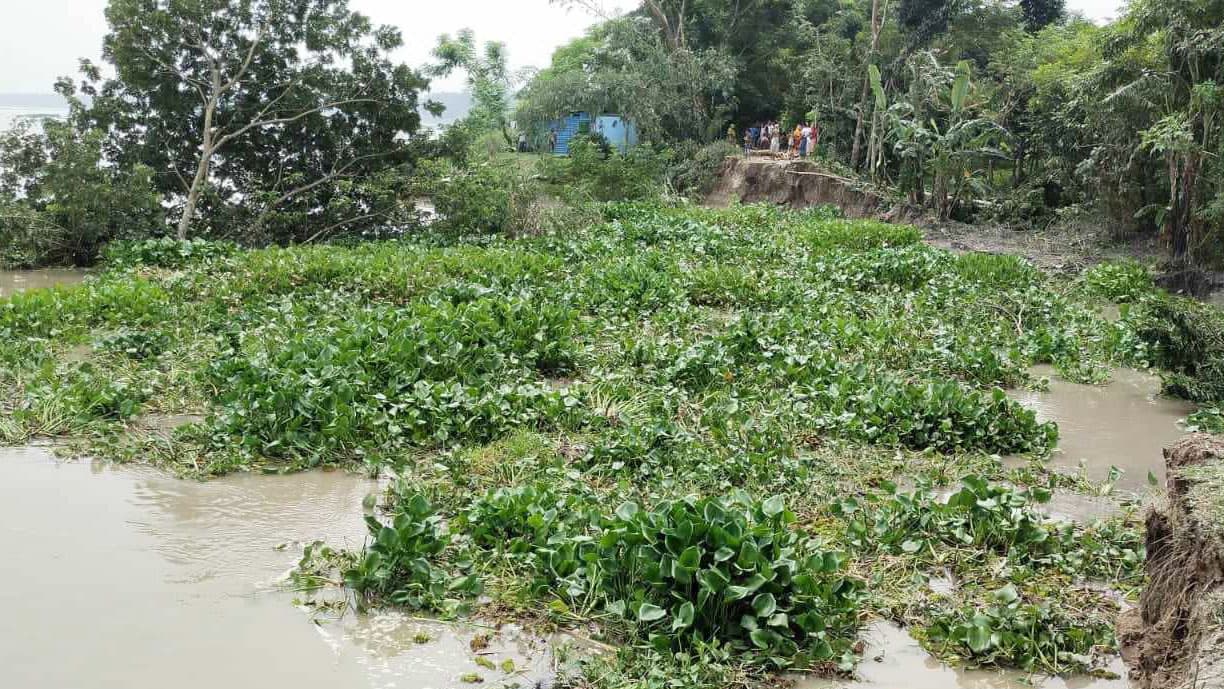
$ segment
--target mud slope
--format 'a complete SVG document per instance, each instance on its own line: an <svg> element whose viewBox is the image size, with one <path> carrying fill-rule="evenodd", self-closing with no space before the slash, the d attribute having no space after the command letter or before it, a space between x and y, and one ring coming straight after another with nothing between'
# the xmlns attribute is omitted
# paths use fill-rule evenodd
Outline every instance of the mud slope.
<svg viewBox="0 0 1224 689"><path fill-rule="evenodd" d="M1224 510L1224 441L1200 434L1185 438L1165 451L1168 479L1168 503L1153 508L1147 516L1147 584L1138 607L1124 616L1120 624L1124 655L1131 668L1132 680L1145 689L1224 689Z"/></svg>
<svg viewBox="0 0 1224 689"><path fill-rule="evenodd" d="M787 162L765 158L748 158L732 157L724 161L716 187L707 198L707 204L714 206L725 206L737 200L744 203L768 202L798 208L829 204L839 206L848 218L875 218L908 223L914 219L904 207L894 208L889 200L870 191L853 187L850 180L825 172L815 164L803 161Z"/></svg>

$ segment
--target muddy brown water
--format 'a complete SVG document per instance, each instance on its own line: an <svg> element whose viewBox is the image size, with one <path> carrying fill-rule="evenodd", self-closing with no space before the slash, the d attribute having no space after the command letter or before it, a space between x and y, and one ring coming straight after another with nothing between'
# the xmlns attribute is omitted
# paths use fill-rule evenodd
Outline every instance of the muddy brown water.
<svg viewBox="0 0 1224 689"><path fill-rule="evenodd" d="M1018 671L1009 671L955 668L944 664L929 655L905 630L890 623L879 622L869 626L862 636L868 647L853 680L802 679L797 682L796 689L1033 689L1126 689L1125 669L1120 658L1115 659L1109 670L1119 675L1119 679L1094 678L1086 676L1063 678L1055 677L1045 678Z"/></svg>
<svg viewBox="0 0 1224 689"><path fill-rule="evenodd" d="M1196 409L1192 403L1160 396L1161 379L1148 373L1127 369L1115 370L1110 384L1099 386L1074 384L1058 378L1052 367L1041 366L1033 371L1034 375L1049 377L1049 392L1015 391L1013 397L1036 412L1040 419L1056 421L1059 425L1060 439L1051 461L1055 466L1075 470L1083 463L1089 479L1102 482L1109 477L1111 466L1125 471L1115 485L1119 491L1142 492L1149 486L1148 474L1155 476L1160 486L1164 486L1164 463L1162 451L1185 434L1179 422Z"/></svg>
<svg viewBox="0 0 1224 689"><path fill-rule="evenodd" d="M149 469L54 460L44 449L0 449L0 552L4 553L0 607L6 619L0 635L0 685L27 688L162 689L169 681L181 689L258 686L454 689L469 686L459 678L470 671L482 675L487 686L530 685L549 676L551 654L543 641L509 630L495 638L485 657L497 664L512 659L514 673L478 666L468 644L481 628L437 624L394 612L318 620L293 603L296 594L286 590L283 578L299 557L302 544L316 540L357 549L364 541L362 499L379 489L378 483L340 472L312 472L286 476L237 475L205 483L176 480ZM1148 472L1161 473L1161 449L1183 434L1176 422L1192 410L1189 405L1159 397L1159 380L1137 371L1118 371L1108 387L1068 384L1044 369L1036 372L1052 378L1049 392L1014 392L1018 400L1061 425L1060 451L1052 461L1073 469L1083 461L1091 478L1104 479L1112 465L1128 470L1118 488L1142 490ZM1030 677L1024 673L951 668L930 657L903 629L877 622L863 632L869 647L853 681L800 678L801 689L872 687L1010 689L1036 685L1045 689L1121 689L1126 680ZM1076 498L1052 510L1084 518L1084 511L1107 510L1118 501ZM1124 675L1120 659L1110 668ZM432 640L416 643L422 631Z"/></svg>
<svg viewBox="0 0 1224 689"><path fill-rule="evenodd" d="M85 271L78 269L45 269L43 270L0 270L0 298L6 297L16 293L31 289L55 287L61 285L77 284L83 281L86 275Z"/></svg>
<svg viewBox="0 0 1224 689"><path fill-rule="evenodd" d="M295 594L284 589L283 577L300 556L301 543L318 539L358 548L364 540L362 499L379 487L373 482L339 472L315 472L286 476L240 475L203 483L176 480L150 470L54 460L44 449L0 449L0 607L5 619L0 631L0 687L43 688L138 689L244 687L449 689L467 686L458 679L466 672L480 673L491 687L516 682L528 687L547 673L550 657L542 643L512 632L502 633L486 651L490 661L514 660L516 673L485 670L476 664L468 643L480 628L435 624L392 613L314 622L310 614L292 604ZM415 639L422 630L433 640L420 645Z"/></svg>

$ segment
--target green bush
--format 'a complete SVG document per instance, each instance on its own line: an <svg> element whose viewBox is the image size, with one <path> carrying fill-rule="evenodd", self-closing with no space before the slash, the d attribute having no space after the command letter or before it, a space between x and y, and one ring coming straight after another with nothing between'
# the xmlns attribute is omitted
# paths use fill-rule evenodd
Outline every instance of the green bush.
<svg viewBox="0 0 1224 689"><path fill-rule="evenodd" d="M371 541L354 564L342 572L344 583L368 601L383 601L411 608L453 613L463 611L465 599L479 594L481 589L479 578L472 574L455 575L439 564L452 540L441 517L436 514L426 498L418 493L399 497L391 524L384 524L370 515L366 520Z"/></svg>
<svg viewBox="0 0 1224 689"><path fill-rule="evenodd" d="M780 496L761 501L742 496L729 500L694 497L663 503L648 511L631 502L623 503L613 514L604 516L590 535L551 539L548 547L538 550L539 566L571 604L584 607L594 605L633 624L635 632L658 649L690 647L698 641L720 641L762 664L805 667L851 655L857 627L858 582L844 574L845 555L823 548L793 529L794 515L787 511Z"/></svg>
<svg viewBox="0 0 1224 689"><path fill-rule="evenodd" d="M1215 307L1185 298L1165 295L1154 295L1144 299L1129 310L1124 320L1137 339L1145 345L1150 363L1163 369L1164 391L1168 394L1201 403L1210 403L1224 400L1224 313Z"/></svg>
<svg viewBox="0 0 1224 689"><path fill-rule="evenodd" d="M740 154L739 147L721 139L713 143L702 145L695 142L682 142L677 146L666 173L667 181L670 187L681 194L701 198L713 191L723 164L729 158Z"/></svg>
<svg viewBox="0 0 1224 689"><path fill-rule="evenodd" d="M554 186L562 196L573 201L616 201L653 199L661 196L664 170L671 154L658 152L646 145L635 146L624 154L606 150L595 141L581 138L571 141L569 158L543 158L540 164L540 175Z"/></svg>
<svg viewBox="0 0 1224 689"><path fill-rule="evenodd" d="M1130 303L1138 301L1145 295L1152 293L1155 289L1154 279L1147 267L1133 260L1100 263L1084 272L1081 279L1088 290L1092 293L1117 303Z"/></svg>
<svg viewBox="0 0 1224 689"><path fill-rule="evenodd" d="M123 269L141 266L178 269L201 262L232 256L239 249L235 243L223 241L206 241L202 239L195 239L182 241L169 237L164 238L135 241L123 241L108 243L103 252L103 258L109 268Z"/></svg>
<svg viewBox="0 0 1224 689"><path fill-rule="evenodd" d="M428 227L429 231L442 231L457 234L480 234L509 235L515 232L514 220L525 206L534 202L538 193L513 165L495 162L480 162L460 167L441 161L423 161L421 168L422 185L438 213L438 220Z"/></svg>

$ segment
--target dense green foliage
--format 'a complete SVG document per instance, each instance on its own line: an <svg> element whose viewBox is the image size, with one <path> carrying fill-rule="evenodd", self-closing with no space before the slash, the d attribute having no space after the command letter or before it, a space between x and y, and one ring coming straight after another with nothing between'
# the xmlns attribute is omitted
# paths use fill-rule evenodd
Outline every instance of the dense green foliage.
<svg viewBox="0 0 1224 689"><path fill-rule="evenodd" d="M1036 465L1007 471L992 454L1045 456L1058 434L1002 391L1031 384L1030 365L1049 362L1073 380L1101 380L1114 365L1151 361L1179 372L1179 354L1194 338L1156 307L1192 308L1141 283L1127 267L1097 269L1086 279L1052 278L1015 257L953 254L922 246L915 228L842 219L830 208L790 211L755 205L719 211L654 203L619 203L586 209L584 222L513 239L476 227L394 242L244 251L225 243L159 241L113 245L104 270L78 286L18 294L0 302L0 372L5 442L56 435L104 457L145 459L194 476L257 467L283 471L326 463L395 469L404 479L390 495L387 517L370 519L371 543L363 553L311 552L340 570L363 604L398 604L446 615L487 604L567 623L592 619L636 654L613 666L592 660L589 677L641 672L648 657L710 681L780 666L824 670L852 665L857 623L871 613L907 620L934 652L978 662L1066 671L1095 666L1112 642L1101 626L1112 604L1066 582L1093 579L1131 588L1141 547L1129 522L1092 526L1050 523L1031 506L1050 486L1079 484ZM951 599L931 600L911 577L932 575L949 566L962 585ZM903 478L944 485L970 475L947 503L925 488L912 495L878 490ZM140 430L157 415L194 415L202 419L168 435ZM1134 302L1118 323L1100 316L1104 293ZM1058 633L1048 638L1016 632L1025 619ZM994 604L988 594L1010 584L1019 598ZM301 581L327 579L306 563Z"/></svg>
<svg viewBox="0 0 1224 689"><path fill-rule="evenodd" d="M1224 83L1223 5L1217 0L1135 0L1122 9L1117 20L1102 27L1067 12L1063 0L920 0L833 0L643 0L635 12L597 24L587 35L563 47L521 93L519 120L526 127L575 110L622 113L639 123L650 142L688 148L723 138L730 122L736 144L745 127L779 120L787 131L798 122L817 121L821 128L821 155L908 196L910 203L928 206L942 218L983 216L1041 227L1058 220L1058 209L1080 207L1105 216L1098 224L1120 237L1159 231L1175 260L1219 260L1224 184L1220 83ZM582 0L557 0L560 5L594 8L599 4Z"/></svg>
<svg viewBox="0 0 1224 689"><path fill-rule="evenodd" d="M67 122L50 122L40 130L16 131L0 139L0 263L91 265L105 241L177 235L180 240L198 236L236 240L249 246L288 241L306 242L338 236L379 236L411 228L410 169L418 144L411 139L420 124L417 95L429 83L415 71L388 58L403 43L397 28L375 25L342 0L111 0L105 9L108 26L100 65L83 59L80 84L65 76L54 86L72 107Z"/></svg>

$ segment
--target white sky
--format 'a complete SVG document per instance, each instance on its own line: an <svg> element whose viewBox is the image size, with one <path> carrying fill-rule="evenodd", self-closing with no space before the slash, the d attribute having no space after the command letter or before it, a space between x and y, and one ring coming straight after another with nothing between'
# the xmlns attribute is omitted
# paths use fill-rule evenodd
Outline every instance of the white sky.
<svg viewBox="0 0 1224 689"><path fill-rule="evenodd" d="M513 67L546 66L555 48L580 35L595 19L580 10L567 11L542 0L351 0L351 7L371 17L376 24L394 24L402 30L406 45L397 57L415 67L426 62L439 34L467 27L474 29L479 41L496 40L507 43ZM106 26L103 11L107 0L0 0L0 93L50 93L56 76L76 73L77 59L84 56L97 60ZM1068 7L1098 21L1113 17L1124 0L1068 0ZM603 0L609 9L624 9L638 4L633 0ZM459 90L458 78L434 83L433 90Z"/></svg>

